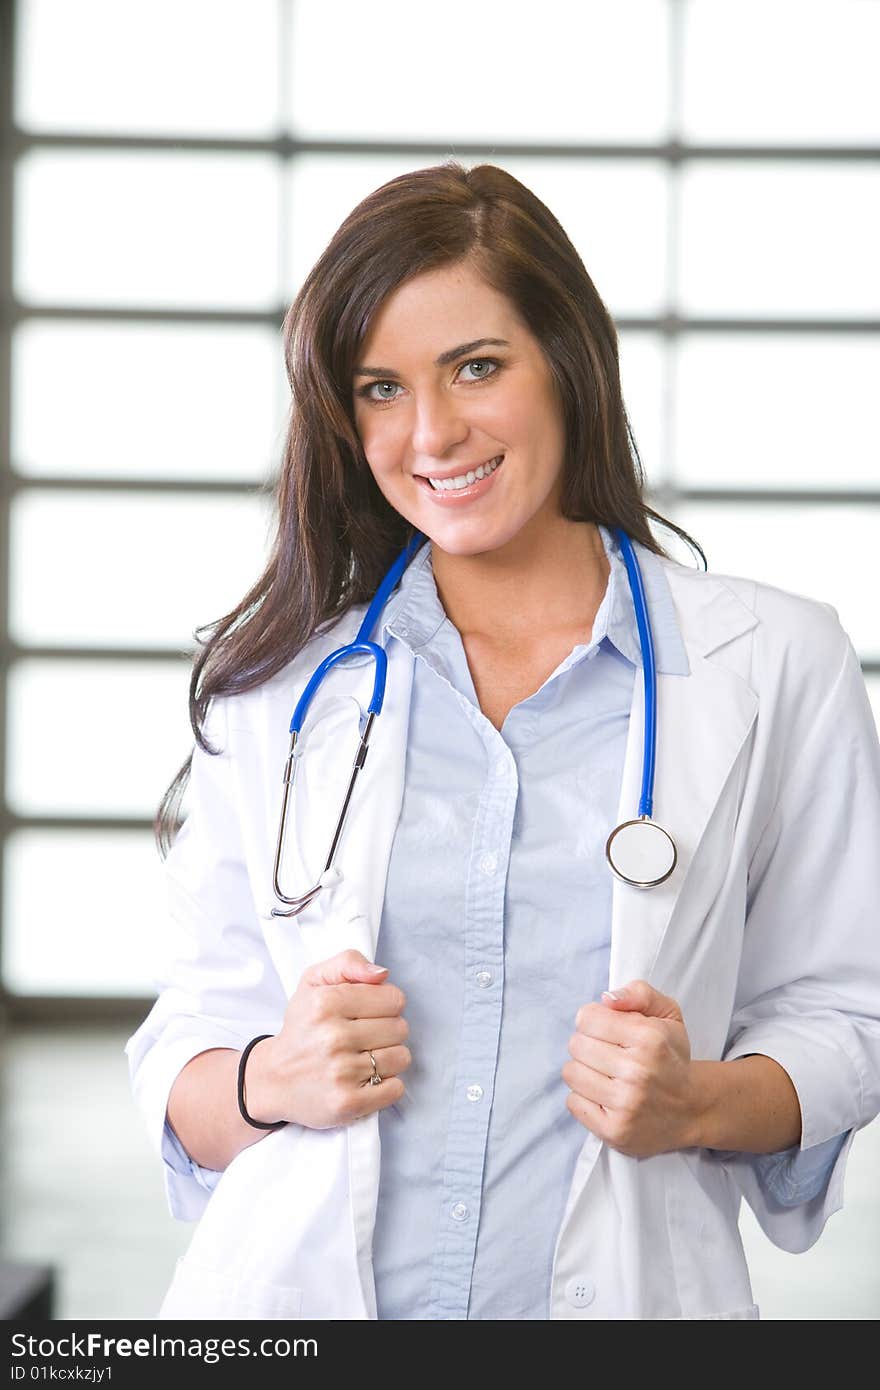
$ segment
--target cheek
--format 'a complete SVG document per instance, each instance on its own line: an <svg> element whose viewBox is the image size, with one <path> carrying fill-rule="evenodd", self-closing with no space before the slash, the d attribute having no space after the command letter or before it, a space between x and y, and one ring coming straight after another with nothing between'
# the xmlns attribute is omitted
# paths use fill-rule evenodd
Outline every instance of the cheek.
<svg viewBox="0 0 880 1390"><path fill-rule="evenodd" d="M372 418L359 418L356 415L355 422L364 453L371 468L375 474L386 474L394 469L399 450L395 442L394 432L387 424L383 427L382 422Z"/></svg>

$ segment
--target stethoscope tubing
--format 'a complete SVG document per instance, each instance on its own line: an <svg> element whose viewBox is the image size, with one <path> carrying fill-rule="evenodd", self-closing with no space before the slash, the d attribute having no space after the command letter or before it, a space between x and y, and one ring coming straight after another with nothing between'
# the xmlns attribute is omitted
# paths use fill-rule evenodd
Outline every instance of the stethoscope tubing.
<svg viewBox="0 0 880 1390"><path fill-rule="evenodd" d="M387 655L384 648L371 640L372 632L386 603L418 548L427 540L425 534L417 531L387 571L369 606L354 640L328 655L318 666L299 698L289 725L290 745L283 776L284 788L273 870L273 886L277 898L287 909L272 908L273 916L294 916L310 903L324 885L341 836L357 776L365 764L370 731L383 706L387 675ZM322 874L315 886L299 897L287 897L280 887L280 871L289 802L295 777L296 747L311 701L330 668L352 654L368 654L375 662L373 689L345 797ZM613 528L628 574L641 649L645 703L643 764L638 820L648 826L652 835L660 834L672 849L671 865L661 876L642 881L626 876L614 862L611 847L618 833L637 822L626 822L611 834L605 848L608 861L614 875L638 887L649 887L666 880L678 859L671 835L651 822L657 739L656 660L646 594L640 568L630 539L622 528Z"/></svg>
<svg viewBox="0 0 880 1390"><path fill-rule="evenodd" d="M634 608L639 635L642 658L645 704L643 766L641 792L638 814L640 818L651 818L653 807L653 793L656 757L657 725L656 686L656 662L652 631L642 575L629 537L622 528L613 528L613 533L618 541L627 571L634 599Z"/></svg>

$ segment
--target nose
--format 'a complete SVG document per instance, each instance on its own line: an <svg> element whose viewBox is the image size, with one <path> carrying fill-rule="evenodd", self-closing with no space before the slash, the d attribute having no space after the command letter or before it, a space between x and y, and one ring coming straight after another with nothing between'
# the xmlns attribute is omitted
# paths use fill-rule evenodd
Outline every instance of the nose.
<svg viewBox="0 0 880 1390"><path fill-rule="evenodd" d="M442 459L449 450L467 437L469 427L462 413L462 403L450 394L440 389L424 393L417 401L412 436L413 451L420 457Z"/></svg>

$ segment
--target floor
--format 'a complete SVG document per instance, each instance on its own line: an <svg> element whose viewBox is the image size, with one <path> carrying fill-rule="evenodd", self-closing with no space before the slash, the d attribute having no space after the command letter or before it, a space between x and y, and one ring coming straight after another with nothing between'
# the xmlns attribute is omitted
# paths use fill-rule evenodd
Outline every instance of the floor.
<svg viewBox="0 0 880 1390"><path fill-rule="evenodd" d="M131 1029L106 1025L99 1027L28 1027L6 1032L0 1065L0 1258L51 1263L57 1274L56 1318L63 1319L154 1318L169 1281L175 1260L186 1247L195 1227L174 1221L167 1212L158 1161L149 1146L141 1119L130 1097L124 1043ZM741 1224L756 1299L764 1319L876 1319L880 1311L880 1119L856 1136L847 1171L844 1209L832 1217L814 1248L798 1257L773 1248L744 1206Z"/></svg>

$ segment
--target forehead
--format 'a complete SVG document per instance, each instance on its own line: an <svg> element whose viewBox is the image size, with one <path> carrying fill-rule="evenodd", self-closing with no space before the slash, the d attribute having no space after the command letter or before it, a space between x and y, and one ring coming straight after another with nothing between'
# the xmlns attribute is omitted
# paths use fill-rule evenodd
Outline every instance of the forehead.
<svg viewBox="0 0 880 1390"><path fill-rule="evenodd" d="M388 349L404 350L410 343L415 350L439 351L455 342L491 336L509 338L512 333L524 331L515 304L491 286L470 266L458 264L414 276L390 294L377 311L362 346L363 351L386 344Z"/></svg>

